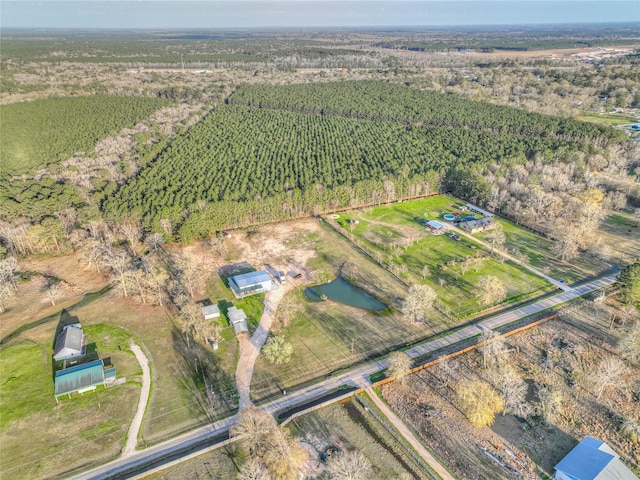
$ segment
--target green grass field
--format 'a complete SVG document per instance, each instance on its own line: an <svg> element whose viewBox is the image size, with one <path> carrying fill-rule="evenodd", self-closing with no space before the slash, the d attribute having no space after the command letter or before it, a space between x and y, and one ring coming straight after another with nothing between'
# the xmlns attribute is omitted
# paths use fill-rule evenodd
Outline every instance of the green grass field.
<svg viewBox="0 0 640 480"><path fill-rule="evenodd" d="M59 399L57 404L54 396L52 356L56 324L46 324L27 331L9 345L0 349L0 396L2 400L2 414L0 418L0 441L2 448L0 475L3 479L48 478L94 462L104 461L118 454L123 444L136 407L140 389L135 381L110 388L98 387L96 391ZM140 369L135 357L127 349L131 336L120 329L102 324L84 328L88 338L88 350L95 348L103 359L109 358L118 371L118 377L126 376L135 380ZM38 435L24 425L37 425Z"/></svg>
<svg viewBox="0 0 640 480"><path fill-rule="evenodd" d="M555 278L570 283L577 281L583 278L595 275L608 268L602 261L584 254L570 261L561 261L555 258L552 252L552 241L537 234L528 229L518 226L508 220L501 218L495 220L502 225L506 239L505 248L510 251L516 250L526 255L531 266L537 268ZM481 239L486 239L488 233L480 233L475 236Z"/></svg>
<svg viewBox="0 0 640 480"><path fill-rule="evenodd" d="M446 195L439 195L423 199L376 207L361 211L345 212L338 221L362 241L369 249L378 253L381 258L391 263L408 283L427 283L435 289L439 298L456 317L463 318L476 314L484 308L478 303L477 283L481 276L490 275L498 277L507 287L507 303L513 303L552 290L551 286L543 279L510 262L502 262L483 248L464 237L457 241L445 235L435 236L427 232L420 224L420 220L442 219L442 214L454 212L466 202ZM476 258L475 266L463 273L461 264L466 258ZM425 265L429 267L429 273L424 279L422 271ZM537 239L533 235L524 239L531 243ZM349 224L347 220L359 220L358 225Z"/></svg>
<svg viewBox="0 0 640 480"><path fill-rule="evenodd" d="M637 121L635 117L618 114L610 114L589 114L576 117L576 119L583 121L608 125L623 125L627 124L636 123Z"/></svg>
<svg viewBox="0 0 640 480"><path fill-rule="evenodd" d="M302 287L288 294L302 307L302 311L292 319L290 325L279 332L294 347L291 361L285 365L272 365L260 356L257 361L251 386L252 400L260 402L281 394L283 389L289 389L298 384L316 379L335 371L365 360L376 354L382 354L411 342L442 331L451 326L447 318L435 311L427 325L417 326L405 321L399 311L402 300L406 294L406 287L388 272L365 256L322 221L317 232L295 235L287 244L293 247L316 251L315 257L309 260L306 267L314 276L315 282L320 283L335 278L340 267L344 265L343 272L357 284L391 307L390 312L372 313L331 301L321 302L309 302L304 296Z"/></svg>
<svg viewBox="0 0 640 480"><path fill-rule="evenodd" d="M609 214L605 219L600 228L598 234L601 240L611 248L611 253L614 260L623 264L627 264L636 261L640 261L640 220L636 215L635 217L628 213L620 212L609 212Z"/></svg>
<svg viewBox="0 0 640 480"><path fill-rule="evenodd" d="M85 97L68 97L44 99L1 106L0 136L2 140L2 147L0 151L0 166L3 173L15 175L33 172L38 169L64 160L78 152L92 153L96 142L110 134L144 119L163 106L169 105L170 101L153 98L96 95Z"/></svg>

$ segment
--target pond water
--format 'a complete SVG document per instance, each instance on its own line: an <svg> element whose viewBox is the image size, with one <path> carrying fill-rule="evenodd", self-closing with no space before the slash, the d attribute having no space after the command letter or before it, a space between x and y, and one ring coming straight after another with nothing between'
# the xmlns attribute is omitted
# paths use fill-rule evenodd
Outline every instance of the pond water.
<svg viewBox="0 0 640 480"><path fill-rule="evenodd" d="M386 309L386 305L360 288L352 284L342 277L338 277L330 283L328 283L306 288L304 291L306 298L311 301L323 301L323 294L327 299L336 301L351 306L367 310L380 311Z"/></svg>

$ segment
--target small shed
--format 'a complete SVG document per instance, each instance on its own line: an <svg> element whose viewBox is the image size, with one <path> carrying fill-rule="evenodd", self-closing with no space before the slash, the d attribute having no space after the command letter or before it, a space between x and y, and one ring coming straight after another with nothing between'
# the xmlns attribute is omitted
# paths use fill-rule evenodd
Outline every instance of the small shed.
<svg viewBox="0 0 640 480"><path fill-rule="evenodd" d="M252 295L269 291L273 289L272 279L266 270L262 270L234 276L229 278L229 286L237 298L243 298Z"/></svg>
<svg viewBox="0 0 640 480"><path fill-rule="evenodd" d="M472 204L468 203L465 206L466 209L472 212L482 215L486 217L494 217L494 214Z"/></svg>
<svg viewBox="0 0 640 480"><path fill-rule="evenodd" d="M61 370L55 373L54 386L55 384L55 395L56 399L63 395L70 395L73 393L82 393L93 390L99 385L104 385L105 381L105 373L103 360L99 359L94 361Z"/></svg>
<svg viewBox="0 0 640 480"><path fill-rule="evenodd" d="M566 455L555 467L556 472L555 478L559 480L639 480L635 474L621 462L619 456L603 441L587 436Z"/></svg>
<svg viewBox="0 0 640 480"><path fill-rule="evenodd" d="M425 223L425 227L432 233L435 235L439 235L443 233L447 230L447 228L446 224L444 224L436 220L429 220L429 221Z"/></svg>
<svg viewBox="0 0 640 480"><path fill-rule="evenodd" d="M202 312L204 319L211 319L220 317L220 310L218 305L214 304L210 305L207 305L202 307Z"/></svg>
<svg viewBox="0 0 640 480"><path fill-rule="evenodd" d="M247 317L244 311L233 306L228 309L227 314L229 321L229 323L233 326L236 333L237 334L248 331L247 321Z"/></svg>
<svg viewBox="0 0 640 480"><path fill-rule="evenodd" d="M84 356L86 349L86 336L83 332L80 324L72 324L64 327L62 331L56 339L53 359L56 361L60 361Z"/></svg>

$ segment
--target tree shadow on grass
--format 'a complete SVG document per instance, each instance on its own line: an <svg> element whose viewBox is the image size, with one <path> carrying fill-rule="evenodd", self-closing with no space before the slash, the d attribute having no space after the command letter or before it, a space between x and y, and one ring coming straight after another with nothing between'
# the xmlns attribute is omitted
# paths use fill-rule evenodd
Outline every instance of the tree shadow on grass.
<svg viewBox="0 0 640 480"><path fill-rule="evenodd" d="M182 333L179 329L174 327L172 331L173 346L181 361L177 368L180 374L179 383L181 389L187 397L186 403L192 407L192 412L210 422L214 421L236 412L238 407L238 402L234 379L235 378L220 368L220 359L209 349L201 344L189 334Z"/></svg>

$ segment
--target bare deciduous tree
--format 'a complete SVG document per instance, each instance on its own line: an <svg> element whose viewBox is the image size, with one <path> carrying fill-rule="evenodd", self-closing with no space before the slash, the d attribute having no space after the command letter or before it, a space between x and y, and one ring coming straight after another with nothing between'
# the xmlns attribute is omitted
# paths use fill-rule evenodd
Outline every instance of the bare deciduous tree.
<svg viewBox="0 0 640 480"><path fill-rule="evenodd" d="M403 311L408 320L414 323L421 323L425 321L427 310L431 308L436 298L436 293L430 286L426 285L414 284L410 288L407 296L403 304Z"/></svg>
<svg viewBox="0 0 640 480"><path fill-rule="evenodd" d="M527 384L517 375L513 369L507 369L503 373L500 385L504 399L504 406L503 415L508 414L516 415L523 418L529 415L531 411L530 405L526 402L526 397L528 390Z"/></svg>
<svg viewBox="0 0 640 480"><path fill-rule="evenodd" d="M267 468L259 459L251 458L241 467L236 480L271 480L271 477Z"/></svg>
<svg viewBox="0 0 640 480"><path fill-rule="evenodd" d="M265 465L272 478L287 480L293 480L298 477L300 468L307 458L306 452L295 439L291 438L287 432L278 426L274 419L266 413L254 407L250 407L240 412L235 425L231 430L231 435L241 437L240 441L251 457Z"/></svg>
<svg viewBox="0 0 640 480"><path fill-rule="evenodd" d="M429 266L425 264L421 270L421 276L423 280L428 277L430 276L430 270Z"/></svg>
<svg viewBox="0 0 640 480"><path fill-rule="evenodd" d="M490 329L485 329L479 338L479 343L485 343L477 349L483 354L483 365L486 370L489 366L498 367L502 361L505 353L506 347L504 339L499 333Z"/></svg>
<svg viewBox="0 0 640 480"><path fill-rule="evenodd" d="M15 273L18 267L18 263L15 257L10 256L0 261L0 284L6 283L11 285L15 291L16 286L15 279Z"/></svg>
<svg viewBox="0 0 640 480"><path fill-rule="evenodd" d="M54 307L56 304L62 296L63 291L59 283L55 282L56 283L50 283L46 288L46 294L48 299Z"/></svg>
<svg viewBox="0 0 640 480"><path fill-rule="evenodd" d="M345 452L332 456L327 465L327 469L332 479L339 480L367 480L371 478L373 474L373 470L370 462L359 450Z"/></svg>
<svg viewBox="0 0 640 480"><path fill-rule="evenodd" d="M389 377L399 380L404 384L406 373L411 369L412 365L412 361L410 357L403 352L394 352L389 355L389 366L387 370Z"/></svg>
<svg viewBox="0 0 640 480"><path fill-rule="evenodd" d="M0 313L6 312L8 302L11 298L15 296L15 292L14 288L10 285L6 283L0 283Z"/></svg>
<svg viewBox="0 0 640 480"><path fill-rule="evenodd" d="M636 323L629 328L625 334L620 339L617 345L616 349L622 358L634 364L640 364L640 323Z"/></svg>
<svg viewBox="0 0 640 480"><path fill-rule="evenodd" d="M293 318L297 315L303 311L303 307L293 293L289 293L283 297L277 308L277 318L282 327L287 327L290 323Z"/></svg>
<svg viewBox="0 0 640 480"><path fill-rule="evenodd" d="M600 398L606 388L610 386L615 386L621 384L625 378L627 371L625 364L618 357L610 357L599 364L597 368L593 379L595 383L597 393L596 398Z"/></svg>
<svg viewBox="0 0 640 480"><path fill-rule="evenodd" d="M507 291L506 287L502 281L496 277L491 275L480 277L477 286L480 293L479 295L480 303L486 306L491 305L500 301L506 297Z"/></svg>
<svg viewBox="0 0 640 480"><path fill-rule="evenodd" d="M496 222L494 228L488 231L485 238L491 247L490 253L493 253L494 249L502 249L506 241L506 237L502 225Z"/></svg>
<svg viewBox="0 0 640 480"><path fill-rule="evenodd" d="M152 252L156 252L164 243L164 238L162 234L156 232L149 235L144 239L144 242L147 246Z"/></svg>
<svg viewBox="0 0 640 480"><path fill-rule="evenodd" d="M118 230L122 233L129 245L134 249L138 246L140 239L142 235L142 230L140 225L138 222L130 221L125 221L118 226Z"/></svg>

